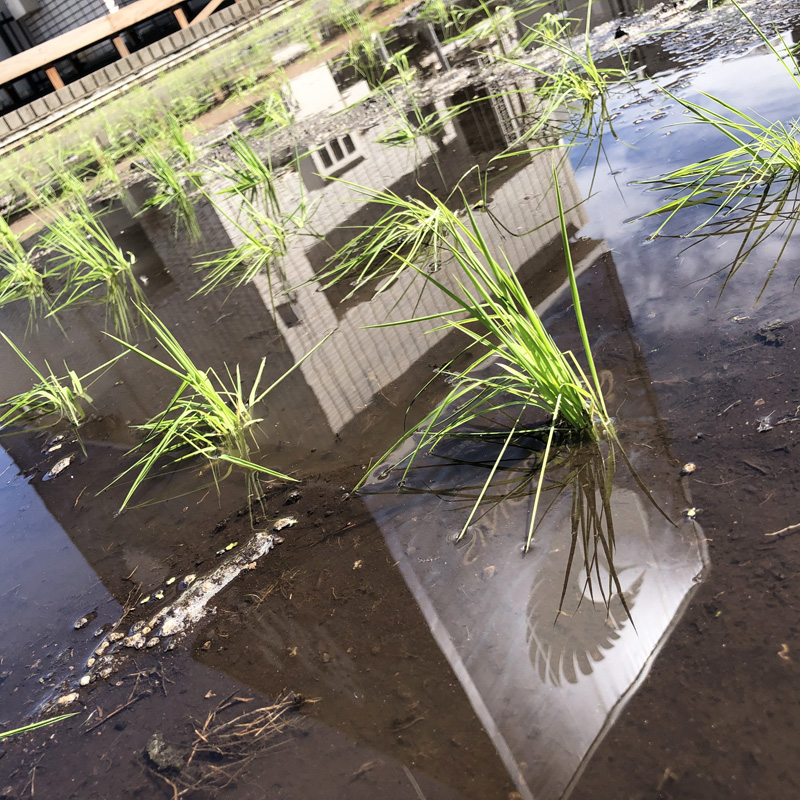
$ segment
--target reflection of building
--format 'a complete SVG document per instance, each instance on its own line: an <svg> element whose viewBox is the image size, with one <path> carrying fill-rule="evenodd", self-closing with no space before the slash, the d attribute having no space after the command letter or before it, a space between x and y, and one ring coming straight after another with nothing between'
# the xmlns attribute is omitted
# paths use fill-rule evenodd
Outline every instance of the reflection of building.
<svg viewBox="0 0 800 800"><path fill-rule="evenodd" d="M523 440L511 447L495 481L513 496L486 504L457 545L436 532L461 530L495 456L460 441L418 460L404 496L393 490L393 473L383 474L367 487L365 497L409 586L525 799L565 797L597 744L640 681L694 588L706 555L693 525L672 526L646 498L624 466L618 465L610 505L616 540L612 568L597 539L587 553L572 538L573 514L586 519L603 510L580 504L576 513L571 491L560 492L557 484L545 494L531 552L523 559L519 553L527 531L542 456L536 446L526 449ZM612 369L606 374L606 401L612 409L624 404L625 428L654 443L665 442L646 367L640 355L611 254L594 248L579 264L581 291L590 326L599 332L595 358ZM685 500L671 477L669 452L641 451L632 455L665 512L678 519ZM543 309L544 320L562 346L577 339L566 286Z"/></svg>
<svg viewBox="0 0 800 800"><path fill-rule="evenodd" d="M402 412L435 371L460 350L458 336L427 332L429 323L399 328L364 330L369 325L438 311L440 301L433 292L406 291L406 281L372 301L362 294L341 305L341 289L300 288L272 301L266 277L227 296L194 297L202 282L195 266L209 254L224 251L241 240L243 234L208 202L199 202L196 209L204 241L191 244L181 232L176 239L171 213L150 209L133 219L120 207L106 222L124 249L134 252L151 304L197 364L223 373L233 358L240 364L245 383L255 375L261 358L267 357L266 386L334 329L336 335L265 401L264 416L269 420L262 456L279 470L295 470L305 459L326 470L345 463L367 463L403 433ZM505 163L489 183L487 209L501 219L509 234L488 214L478 214L483 231L534 279L543 298L564 279L550 260L559 239L553 193L543 195L541 186L550 180L550 159L546 155ZM348 135L360 157L347 162L345 176L351 182L390 188L401 196L419 193L422 184L441 194L459 178L478 152L484 165L492 153L490 135L496 135L495 149L506 146L497 121L477 129L465 121L447 123L438 143L420 143L423 160L415 149L385 148L374 143L379 130L337 136L347 154ZM97 415L84 430L85 439L100 452L129 447L135 440L128 427L162 411L175 388L160 370L129 354L90 387ZM342 183L317 179L317 185L304 190L317 209L311 221L315 236L296 236L273 285L297 286L321 269L329 255L352 235L351 226L372 225L385 209L375 204L353 203L354 190ZM102 334L103 309L90 307L65 314L70 341L49 321L41 322L36 336L25 339L26 310L18 305L2 308L3 329L37 365L47 359L57 373L63 358L80 375L113 358L119 346ZM28 389L31 375L5 346L0 351L5 396ZM108 558L99 539L89 536L78 542L89 562L125 575L130 571L126 557ZM564 191L572 227L583 225L575 183L565 174ZM283 176L279 188L284 206L291 209L301 194L297 173ZM84 469L96 472L100 489L125 462L102 463L90 458ZM391 425L381 423L375 409L387 394L395 410ZM136 523L126 514L117 524L133 526L124 549L136 548ZM95 504L84 509L100 527L108 509ZM155 540L155 560L169 555L169 539ZM36 451L13 454L20 464L36 462ZM475 186L466 185L470 201L482 199ZM490 119L493 106L473 113ZM524 239L512 234L537 229ZM235 218L237 209L229 206L229 217Z"/></svg>
<svg viewBox="0 0 800 800"><path fill-rule="evenodd" d="M235 203L220 212L208 203L198 203L197 214L206 241L194 245L173 235L170 216L151 208L133 222L120 211L112 230L127 227L144 270L153 307L199 365L223 372L225 360L241 362L246 383L263 356L268 358L266 385L333 329L336 334L265 403L264 459L279 469L325 470L343 463L367 463L401 435L405 410L422 385L463 346L458 335L426 332L430 324L366 330L365 325L441 312L441 299L429 291L421 293L405 279L377 298L361 294L342 305L341 290L302 286L352 234L351 226L373 225L384 209L377 204L352 203L353 188L329 179L327 168L319 178L287 173L280 181L281 204L292 209L303 190L318 207L312 221L315 236L297 236L275 272L273 285L295 287L272 300L266 276L226 296L193 296L201 283L195 268L207 252L228 249L242 240ZM463 696L444 702L436 684L455 685L454 674L522 792L551 768L543 759L547 741L538 750L528 745L541 696L527 632L535 629L536 603L528 614L532 569L517 557L519 506L500 506L489 535L500 529L499 514L509 512L511 521L473 563L455 559L441 535L453 523L424 509L425 525L413 523L406 499L395 496L376 514L392 551L384 550L373 521L359 528L359 535L379 543L374 580L389 586L398 626L428 626L448 661L416 677L410 698L425 698L424 712L434 718L457 713L480 732ZM208 526L213 500L169 503L127 513L109 525L109 504L86 500L121 468L114 447L130 443L127 424L140 422L163 409L176 388L160 371L129 356L99 381L92 393L100 417L87 426L89 456L75 472L80 481L34 485L103 581L120 593L133 569L146 588L165 581L176 549L196 540L198 526ZM398 761L408 758L403 737L418 718L387 720L382 696L387 680L354 657L348 637L360 638L370 619L369 593L362 616L339 624L342 613L323 624L319 614L276 613L267 604L225 635L246 640L249 660L231 663L221 656L215 665L267 694L280 693L298 642L307 653L328 655L324 663L308 657L302 670L292 662L293 689L314 698L323 690L330 701L318 711L326 724ZM475 184L464 184L486 238L505 252L529 292L552 317L556 337L570 315L550 299L566 280L551 178L551 156L546 153L507 161L491 175L485 204ZM435 142L421 140L414 149L386 148L374 143L379 130L328 137L322 144L332 162L339 143L341 173L351 182L419 196L421 184L442 197L476 159L483 165L509 142L502 111L490 103L472 107L468 117L446 124ZM71 344L65 345L59 332L46 326L27 346L35 363L47 356L54 365L67 349L71 368L83 373L115 354L113 343L99 333L99 310L87 309L69 317ZM566 163L561 178L570 227L580 228L584 221L573 176ZM589 746L566 728L565 743L575 746L551 773L558 786ZM563 671L565 685L581 687L583 700L621 696L618 687L569 681L585 670ZM453 773L450 742L431 747L427 767L434 776ZM583 281L613 281L613 263L606 261L606 273L593 269L597 243L587 243ZM32 465L41 459L40 449L27 439L8 443L18 463ZM2 349L0 368L12 387L22 386L27 378L12 355ZM624 306L610 305L598 318L609 332L627 326ZM3 328L21 342L25 319L3 311ZM501 584L510 594L498 593L487 566L516 577ZM451 602L463 588L476 596L474 605ZM516 660L501 661L510 643L520 644ZM411 530L418 552L401 546ZM608 710L597 702L592 728ZM346 160L348 135L358 158ZM555 727L561 724L557 709L547 706ZM470 648L460 650L468 620ZM410 592L392 565L399 560ZM163 484L157 484L148 497L157 500ZM621 640L610 652L625 655ZM320 663L331 664L326 675L319 672ZM552 527L553 546L562 529ZM478 758L491 751L481 743Z"/></svg>

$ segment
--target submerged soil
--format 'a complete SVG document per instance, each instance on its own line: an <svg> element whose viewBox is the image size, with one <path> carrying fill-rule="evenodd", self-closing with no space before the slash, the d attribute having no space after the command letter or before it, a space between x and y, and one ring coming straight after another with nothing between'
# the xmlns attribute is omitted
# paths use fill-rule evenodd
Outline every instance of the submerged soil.
<svg viewBox="0 0 800 800"><path fill-rule="evenodd" d="M172 220L151 210L133 220L121 206L107 220L136 258L153 307L203 366L239 362L247 379L267 356L270 374L279 375L333 327L332 350L291 375L268 405L263 455L299 482L268 484L252 523L284 539L212 601L208 616L189 633L145 650L123 650L111 678L76 687L95 646L122 617L125 630L177 596L179 579L209 573L250 537L252 529L241 488L226 481L219 496L203 470L168 476L143 492L150 504L114 516L125 490L119 485L97 495L127 462L123 454L137 440L127 427L157 413L175 390L153 367L124 358L91 389L97 412L83 429L85 452L69 436L52 451L54 431L6 436L0 500L9 567L0 571L3 606L2 721L14 728L34 706L53 715L55 698L77 689L77 716L37 733L7 740L0 751L0 789L4 797L414 798L790 798L799 788L792 741L798 705L795 575L800 531L764 536L798 523L796 438L800 423L796 359L800 319L793 290L799 243L792 240L758 304L757 297L777 249L771 242L722 288L738 236L686 239L703 212L692 209L650 242L655 223L637 218L657 202L638 182L719 151L724 140L686 125L679 106L649 82L636 82L611 93L615 137L571 151L564 185L585 316L622 444L672 526L618 469L618 492L638 523L617 529L619 586L613 605L581 598L586 575L564 569L569 531L556 504L537 533L532 555L521 558L531 491L495 503L454 543L497 449L458 444L443 462L425 461L403 488L379 465L363 495L351 489L382 453L449 388L440 375L432 396L410 405L418 392L463 347L456 337L364 331L396 303L407 314L431 310L403 284L381 302L361 293L340 305L340 291L289 293L275 309L258 281L229 296L198 297L194 264L201 253L232 242L223 220L202 206L203 246L173 236ZM731 8L713 18L689 11L687 4L666 4L624 24L640 66L689 98L707 91L786 119L797 92ZM578 349L548 185L550 162L535 158L496 169L485 206L474 185L466 188L481 225L504 250L561 347ZM373 144L382 126L372 109L357 114L358 151L340 172L346 179L390 187L401 197L431 185L441 197L472 162L484 164L507 143L504 112L487 103L425 152L399 154ZM350 236L352 224L372 224L380 210L366 203L339 210L347 191L334 183L312 185L322 240L303 240L285 260L290 277L308 278ZM83 309L68 320L71 343L46 323L25 344L28 355L84 371L112 356L97 309ZM211 724L286 699L287 713L265 739L251 738L239 762L232 748L189 756ZM530 481L542 456L539 439L528 451L516 443L499 472ZM11 355L3 355L4 397L26 387L27 376ZM25 313L3 309L2 327L16 342L24 341ZM173 767L147 755L158 732L166 742ZM440 82L454 96L475 78L468 70ZM76 457L63 473L45 482L44 475L68 452ZM601 25L597 41L611 45L619 22ZM563 584L577 595L567 616L558 599ZM791 29L783 3L757 13L776 16ZM742 79L761 74L769 94ZM303 129L312 138L324 118L315 117ZM205 487L175 499L195 480Z"/></svg>

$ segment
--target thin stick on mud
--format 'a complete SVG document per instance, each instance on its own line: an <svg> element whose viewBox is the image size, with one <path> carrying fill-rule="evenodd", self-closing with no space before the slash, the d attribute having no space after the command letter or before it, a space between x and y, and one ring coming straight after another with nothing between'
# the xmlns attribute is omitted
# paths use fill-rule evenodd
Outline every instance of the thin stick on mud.
<svg viewBox="0 0 800 800"><path fill-rule="evenodd" d="M800 523L796 523L774 532L765 534L765 537L779 537L784 536L800 531Z"/></svg>
<svg viewBox="0 0 800 800"><path fill-rule="evenodd" d="M93 731L115 716L119 713L128 708L144 697L149 696L153 693L149 690L147 690L142 693L130 699L125 703L104 717L92 726L86 730L86 734Z"/></svg>
<svg viewBox="0 0 800 800"><path fill-rule="evenodd" d="M403 769L408 779L415 791L419 800L427 800L419 785L409 768L405 765L403 765Z"/></svg>

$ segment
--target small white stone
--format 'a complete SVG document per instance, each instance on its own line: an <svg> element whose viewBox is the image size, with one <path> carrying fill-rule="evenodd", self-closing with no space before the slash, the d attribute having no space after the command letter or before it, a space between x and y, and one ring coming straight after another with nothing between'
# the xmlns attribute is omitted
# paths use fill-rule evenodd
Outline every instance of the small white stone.
<svg viewBox="0 0 800 800"><path fill-rule="evenodd" d="M73 692L60 697L56 701L56 705L61 706L65 706L71 704L79 699L79 695L77 692Z"/></svg>
<svg viewBox="0 0 800 800"><path fill-rule="evenodd" d="M82 676L79 682L80 686L84 686L83 687L87 686L91 683L92 679L92 675L88 674L87 674L83 676Z"/></svg>

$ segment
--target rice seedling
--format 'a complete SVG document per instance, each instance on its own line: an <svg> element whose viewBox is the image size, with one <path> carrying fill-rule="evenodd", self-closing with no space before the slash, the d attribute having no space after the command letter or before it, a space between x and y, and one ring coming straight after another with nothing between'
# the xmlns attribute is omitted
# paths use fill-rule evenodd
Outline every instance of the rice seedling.
<svg viewBox="0 0 800 800"><path fill-rule="evenodd" d="M29 329L34 320L52 310L52 299L45 283L46 278L52 277L52 272L44 273L34 264L35 252L26 251L18 235L14 233L4 217L0 217L0 280L0 307L12 302L25 301L29 304Z"/></svg>
<svg viewBox="0 0 800 800"><path fill-rule="evenodd" d="M399 147L416 147L421 138L430 139L435 139L444 135L446 126L460 115L469 104L465 103L438 109L426 114L416 105L412 106L412 114L410 118L404 114L398 114L398 121L396 125L381 134L375 141L386 146Z"/></svg>
<svg viewBox="0 0 800 800"><path fill-rule="evenodd" d="M197 270L203 273L203 285L197 294L206 294L225 287L231 291L250 282L259 274L266 275L271 294L273 293L272 274L273 267L286 255L292 239L307 229L313 208L306 197L301 197L297 207L290 213L279 214L276 219L256 203L243 199L235 216L228 213L221 205L217 205L218 210L235 226L241 237L241 242L228 250L215 254L198 265Z"/></svg>
<svg viewBox="0 0 800 800"><path fill-rule="evenodd" d="M51 252L50 263L66 271L66 284L54 302L49 315L54 315L66 308L84 304L104 304L106 311L106 325L110 322L117 333L127 340L131 336L137 315L134 309L147 302L133 271L134 255L119 248L97 215L84 203L80 203L72 210L64 210L55 217L43 239L43 246Z"/></svg>
<svg viewBox="0 0 800 800"><path fill-rule="evenodd" d="M350 0L334 0L328 5L327 12L324 18L324 23L332 32L336 32L340 31L347 32L354 30L364 23L363 16Z"/></svg>
<svg viewBox="0 0 800 800"><path fill-rule="evenodd" d="M171 209L175 218L174 232L176 236L182 228L190 241L195 242L202 238L202 234L191 195L193 190L200 187L200 175L192 171L176 169L154 144L150 144L142 150L143 160L138 161L138 166L154 180L154 191L144 204L143 208Z"/></svg>
<svg viewBox="0 0 800 800"><path fill-rule="evenodd" d="M320 22L313 6L310 2L305 2L297 9L293 18L293 22L292 27L299 40L305 43L313 53L318 53L320 49Z"/></svg>
<svg viewBox="0 0 800 800"><path fill-rule="evenodd" d="M292 123L294 116L285 95L285 85L281 84L270 88L262 99L258 102L245 114L245 118L255 124L256 128L253 132L253 136L263 136L288 126Z"/></svg>
<svg viewBox="0 0 800 800"><path fill-rule="evenodd" d="M173 114L169 114L165 116L166 128L166 140L173 153L177 155L186 166L196 162L197 154L194 147L186 135L187 128L182 121Z"/></svg>
<svg viewBox="0 0 800 800"><path fill-rule="evenodd" d="M228 138L227 143L236 159L234 162L217 162L217 172L230 184L218 193L223 196L238 196L252 204L260 206L268 213L275 215L280 213L274 173L268 158L265 162L238 132Z"/></svg>
<svg viewBox="0 0 800 800"><path fill-rule="evenodd" d="M46 727L77 715L80 712L72 712L36 722L12 730L0 732L0 740L14 736L19 735Z"/></svg>
<svg viewBox="0 0 800 800"><path fill-rule="evenodd" d="M121 186L121 179L116 167L115 162L104 149L96 138L92 137L87 144L87 148L91 158L97 165L97 176L101 186L112 187L116 190Z"/></svg>
<svg viewBox="0 0 800 800"><path fill-rule="evenodd" d="M723 99L706 93L700 93L711 103L707 107L662 90L690 113L692 122L710 126L731 141L734 145L731 149L643 182L671 195L667 201L642 217L665 216L650 238L660 236L672 219L684 209L707 205L711 211L685 236L736 234L742 238L733 260L722 270L728 273L722 289L755 249L769 237L779 235L784 241L768 272L760 293L761 297L783 254L796 225L797 190L800 185L800 121L772 121L738 109ZM758 26L736 0L730 0L785 69L798 89L800 85L792 46L775 30L778 46Z"/></svg>
<svg viewBox="0 0 800 800"><path fill-rule="evenodd" d="M540 520L539 507L550 471L567 475L560 485L573 491L571 566L580 545L588 575L600 571L599 562L613 564L614 535L610 501L617 460L621 456L638 485L658 508L637 475L620 445L614 425L607 410L582 311L559 186L554 168L553 175L571 300L581 344L584 367L572 351L562 351L548 333L505 255L493 252L467 203L459 214L429 192L425 202L385 197L396 206L389 219L408 219L410 231L428 230L437 240L437 260L446 263L452 282L429 269L432 242L415 248L404 240L391 253L396 260L391 277L396 279L401 269L415 272L450 301L450 308L429 316L385 322L375 327L389 327L424 322L440 323L433 330L457 330L479 355L466 368L454 370L451 362L440 372L451 387L442 399L381 458L383 462L401 447L391 469L402 469L399 485L404 487L416 458L423 452L434 453L452 438L479 437L496 442L502 433L503 444L457 540L465 534L489 490L511 440L521 435L547 436L536 483L530 490L534 498L525 545L526 552L531 546ZM379 236L374 236L374 245L363 250L365 263L378 246ZM539 411L539 419L529 420L530 411ZM543 429L541 418L542 411L550 420ZM479 427L487 421L492 429L489 433ZM351 267L358 265L358 254L353 254ZM505 432L497 424L504 421Z"/></svg>
<svg viewBox="0 0 800 800"><path fill-rule="evenodd" d="M590 137L600 135L609 121L607 101L609 89L627 78L627 69L597 66L591 51L590 36L591 14L588 12L582 45L574 47L567 34L574 21L547 16L521 39L519 47L539 49L555 62L541 67L534 60L501 55L497 57L534 75L537 81L534 88L518 90L536 97L535 122L519 140L526 143L543 137L550 133L573 140L580 134Z"/></svg>
<svg viewBox="0 0 800 800"><path fill-rule="evenodd" d="M287 254L290 243L296 236L309 232L309 223L315 207L300 187L300 198L296 206L289 212L282 211L274 175L268 160L264 162L242 137L236 136L229 142L237 161L219 164L219 173L228 179L228 185L217 195L235 199L236 211L232 214L224 204L210 198L219 213L236 228L241 242L228 250L213 254L196 267L203 273L203 285L197 294L207 294L221 288L233 290L250 282L259 274L266 275L271 295L273 291L273 267Z"/></svg>
<svg viewBox="0 0 800 800"><path fill-rule="evenodd" d="M476 7L468 9L460 9L456 6L450 6L450 25L444 29L449 35L448 41L457 40L460 46L473 46L477 43L486 44L491 48L497 48L501 54L507 55L507 44L516 39L515 22L520 15L532 13L528 5L516 10L506 6L491 8L482 0ZM480 51L486 53L485 49Z"/></svg>
<svg viewBox="0 0 800 800"><path fill-rule="evenodd" d="M540 408L570 430L596 437L598 425L611 427L585 331L576 288L573 297L591 377L587 376L573 353L562 353L545 329L505 256L493 254L468 205L463 217L450 210L444 203L430 193L425 202L397 200L404 214L417 219L417 227L436 231L440 246L448 255L455 270L456 288L451 288L427 269L399 252L394 253L406 269L414 270L452 301L452 308L433 317L382 323L382 327L439 319L443 327L457 330L484 352L465 369L456 373L444 370L453 387L444 399L420 422L415 449L405 460L408 466L421 449L433 450L438 443L476 420L515 407ZM490 364L497 365L497 374L486 373ZM413 430L402 436L401 442L414 434Z"/></svg>
<svg viewBox="0 0 800 800"><path fill-rule="evenodd" d="M763 121L734 108L720 98L704 95L721 109L706 108L690 101L673 96L675 100L694 115L696 121L710 125L735 143L735 147L718 155L685 166L645 183L657 185L660 190L670 191L674 196L667 202L647 213L646 217L667 214L666 218L651 236L656 237L681 209L697 205L712 205L712 214L698 225L695 230L716 218L718 214L736 210L741 202L760 195L778 181L785 182L800 173L800 142L798 138L800 123L794 122L787 127L783 122ZM725 111L734 116L732 120Z"/></svg>
<svg viewBox="0 0 800 800"><path fill-rule="evenodd" d="M384 41L384 33L364 19L360 19L357 24L347 31L351 36L351 41L346 51L339 60L340 65L350 67L374 89L390 78L394 66Z"/></svg>
<svg viewBox="0 0 800 800"><path fill-rule="evenodd" d="M463 32L468 26L468 21L472 14L473 10L445 0L424 0L418 14L419 19L441 28L444 32L446 37L453 37Z"/></svg>
<svg viewBox="0 0 800 800"><path fill-rule="evenodd" d="M396 121L395 125L386 130L375 140L378 143L394 147L418 147L420 140L435 140L445 133L446 126L460 115L471 103L462 103L426 112L421 106L413 85L415 70L410 67L405 53L398 53L392 57L386 68L387 72L391 71L395 76L380 89L381 95L392 109L391 115ZM397 97L393 89L401 87L401 93ZM430 148L431 155L435 157L435 148Z"/></svg>
<svg viewBox="0 0 800 800"><path fill-rule="evenodd" d="M386 291L412 266L414 271L432 272L439 269L440 263L447 253L444 243L448 234L446 210L411 198L404 199L390 190L375 190L345 181L340 181L356 190L368 200L387 209L375 225L360 231L343 247L331 255L326 265L314 278L324 290L337 283L347 282L352 288L344 299L348 299L368 284L377 284L376 295Z"/></svg>
<svg viewBox="0 0 800 800"><path fill-rule="evenodd" d="M24 422L35 422L43 418L54 418L58 421L65 420L77 428L84 421L86 414L85 406L93 402L88 393L91 383L87 384L87 380L93 376L98 376L116 361L118 357L107 362L84 375L80 376L64 364L66 375L59 378L45 360L46 373L39 370L33 364L18 348L5 333L0 333L6 342L29 369L37 381L31 389L10 398L0 403L0 407L5 409L0 416L0 428Z"/></svg>
<svg viewBox="0 0 800 800"><path fill-rule="evenodd" d="M135 428L144 433L144 440L130 452L136 454L146 450L135 462L114 479L104 491L133 472L135 477L118 511L125 510L144 481L164 462L173 467L181 467L191 460L201 458L210 467L216 487L238 467L245 473L248 497L261 498L260 478L265 477L287 481L295 480L289 476L255 462L253 458L259 447L255 434L262 419L257 416L257 407L272 390L319 348L328 337L322 340L286 372L264 389L261 384L266 365L266 357L262 360L248 393L244 388L239 365L232 371L226 367L226 374L223 378L211 368L204 370L197 367L175 337L151 310L143 307L139 310L168 359L162 360L117 337L111 336L125 347L176 378L181 383L164 411Z"/></svg>

